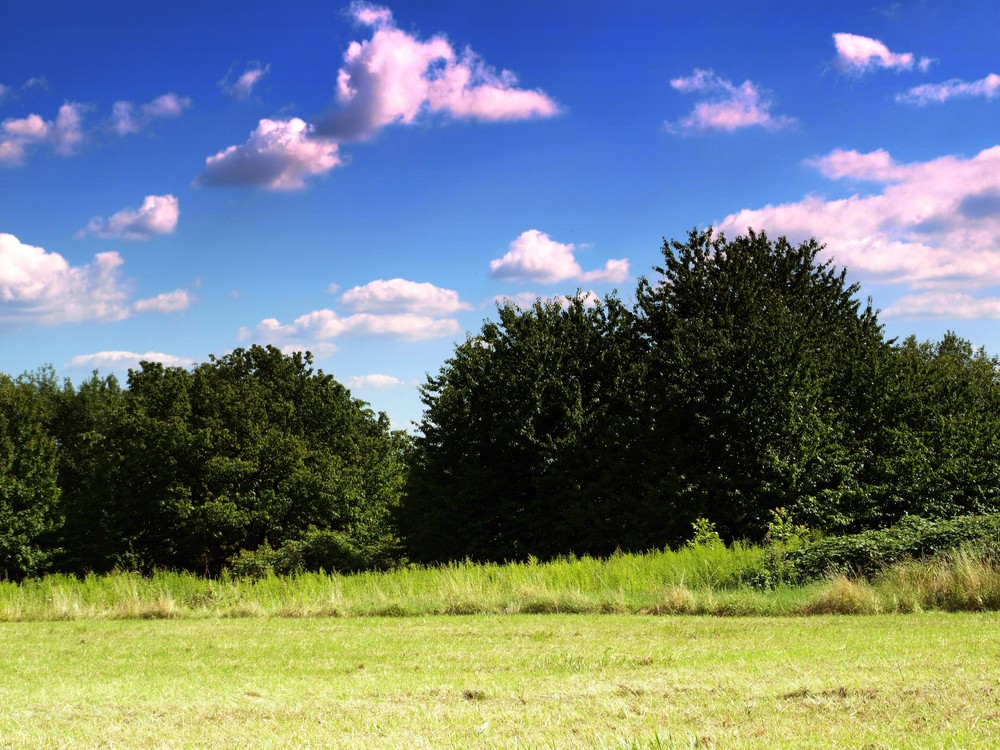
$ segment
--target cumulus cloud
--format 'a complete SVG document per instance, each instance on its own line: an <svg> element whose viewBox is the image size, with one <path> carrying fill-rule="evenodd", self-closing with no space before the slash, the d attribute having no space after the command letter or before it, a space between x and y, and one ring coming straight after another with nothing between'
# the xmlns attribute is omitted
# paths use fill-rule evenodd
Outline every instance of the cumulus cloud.
<svg viewBox="0 0 1000 750"><path fill-rule="evenodd" d="M130 316L126 291L122 284L120 271L123 261L117 253L109 252L96 255L92 264L72 267L60 254L22 243L15 235L0 233L0 323L27 324L50 324L91 321L117 321Z"/></svg>
<svg viewBox="0 0 1000 750"><path fill-rule="evenodd" d="M141 207L137 209L124 209L116 213L106 220L101 217L96 217L89 222L86 228L77 232L77 238L90 234L106 239L139 240L147 240L155 236L173 233L177 226L179 215L179 203L175 196L169 194L161 196L151 195L146 196Z"/></svg>
<svg viewBox="0 0 1000 750"><path fill-rule="evenodd" d="M256 186L271 190L296 190L306 187L306 178L326 173L341 164L337 143L329 139L312 137L314 128L298 118L287 120L262 119L245 144L229 147L206 159L205 171L196 179L196 184L211 186Z"/></svg>
<svg viewBox="0 0 1000 750"><path fill-rule="evenodd" d="M457 335L461 330L457 321L449 318L439 318L411 313L378 314L368 313L359 313L343 316L329 308L311 312L296 318L293 322L284 324L274 318L265 319L252 329L246 328L240 330L241 339L251 339L296 351L308 350L316 352L318 346L328 345L335 339L345 336L385 337L411 341L423 340Z"/></svg>
<svg viewBox="0 0 1000 750"><path fill-rule="evenodd" d="M343 305L353 310L371 312L402 311L425 315L448 315L463 310L472 309L470 305L461 301L457 291L438 287L432 284L411 281L400 278L386 280L379 279L362 286L356 286L342 294L339 301Z"/></svg>
<svg viewBox="0 0 1000 750"><path fill-rule="evenodd" d="M11 166L19 166L25 163L29 152L36 148L47 148L61 156L69 156L75 153L83 139L82 121L83 117L83 106L77 103L66 103L59 108L56 118L50 121L44 120L39 114L31 114L23 118L9 118L0 122L0 164Z"/></svg>
<svg viewBox="0 0 1000 750"><path fill-rule="evenodd" d="M748 127L761 127L767 130L778 130L794 126L797 121L789 116L771 114L772 103L755 84L748 80L737 86L730 81L715 74L712 70L695 69L691 76L672 79L670 83L672 88L684 94L699 94L706 98L697 103L690 115L676 122L665 122L666 127L672 132L684 134L692 133L729 132Z"/></svg>
<svg viewBox="0 0 1000 750"><path fill-rule="evenodd" d="M939 84L926 84L914 87L896 97L897 101L922 106L937 103L942 103L954 98L970 98L979 97L991 100L1000 96L1000 75L992 73L982 79L972 82L968 82L955 78Z"/></svg>
<svg viewBox="0 0 1000 750"><path fill-rule="evenodd" d="M384 389L408 385L406 382L394 376L376 373L350 377L346 380L345 385L351 389Z"/></svg>
<svg viewBox="0 0 1000 750"><path fill-rule="evenodd" d="M867 281L904 285L911 290L958 291L1000 283L1000 145L968 158L945 156L924 162L898 164L882 151L865 154L851 151L837 151L809 162L830 179L864 179L881 183L880 192L837 199L808 196L801 201L743 210L725 217L716 227L730 234L743 233L749 227L798 241L814 236L826 245L825 254ZM899 302L895 309L915 311L911 302Z"/></svg>
<svg viewBox="0 0 1000 750"><path fill-rule="evenodd" d="M169 367L189 367L195 364L194 360L187 358L159 352L151 351L144 353L138 353L127 351L103 351L94 353L75 356L69 363L69 367L96 369L103 368L119 370L124 369L138 369L141 362L145 361L161 363Z"/></svg>
<svg viewBox="0 0 1000 750"><path fill-rule="evenodd" d="M230 68L225 77L218 82L221 90L238 100L245 100L250 97L254 88L265 75L270 72L270 64L264 65L259 62L253 62L248 64L242 73L235 77L235 67Z"/></svg>
<svg viewBox="0 0 1000 750"><path fill-rule="evenodd" d="M516 75L506 70L497 72L469 49L458 52L444 36L438 35L424 41L398 28L388 8L357 2L350 9L356 23L373 29L371 39L350 43L338 74L336 94L338 109L316 120L316 133L341 140L365 140L387 124L411 124L424 112L443 114L454 118L487 121L502 121L554 116L560 111L558 105L542 91L519 89Z"/></svg>
<svg viewBox="0 0 1000 750"><path fill-rule="evenodd" d="M907 295L898 299L889 307L882 312L882 317L921 318L1000 318L1000 298L977 298L965 293L957 292L931 292L922 294Z"/></svg>
<svg viewBox="0 0 1000 750"><path fill-rule="evenodd" d="M193 301L192 296L185 290L178 289L171 292L162 293L154 297L138 300L134 304L135 312L151 312L170 313L182 311L188 309Z"/></svg>
<svg viewBox="0 0 1000 750"><path fill-rule="evenodd" d="M880 40L849 33L835 33L833 37L837 53L837 62L843 71L854 74L861 74L877 68L896 70L911 70L915 65L922 71L926 71L934 61L927 57L921 57L918 61L912 53L894 53Z"/></svg>
<svg viewBox="0 0 1000 750"><path fill-rule="evenodd" d="M179 117L184 111L192 106L191 98L179 96L172 92L160 96L145 104L138 107L131 101L118 101L113 104L112 111L111 127L118 135L125 135L138 132L157 119Z"/></svg>
<svg viewBox="0 0 1000 750"><path fill-rule="evenodd" d="M574 255L576 245L557 242L544 232L532 229L524 232L510 243L509 250L505 255L490 262L491 274L495 278L552 283L572 279L587 283L607 282L620 283L628 279L628 259L609 260L602 269L584 272Z"/></svg>

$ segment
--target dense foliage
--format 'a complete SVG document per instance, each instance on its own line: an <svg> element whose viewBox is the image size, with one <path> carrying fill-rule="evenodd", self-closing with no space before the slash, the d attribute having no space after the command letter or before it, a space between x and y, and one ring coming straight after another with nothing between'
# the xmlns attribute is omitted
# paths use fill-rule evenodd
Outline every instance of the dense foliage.
<svg viewBox="0 0 1000 750"><path fill-rule="evenodd" d="M18 382L0 381L0 569L0 577L18 577L41 570L48 563L67 571L172 568L215 573L239 555L270 545L312 548L325 531L326 548L339 543L339 557L328 550L323 562L347 569L375 565L394 556L396 544L390 520L405 478L408 438L390 429L386 415L375 415L330 376L312 369L310 355L285 355L273 347L254 346L185 370L147 361L130 373L126 390L112 378L93 377L76 388L58 385L49 371ZM42 542L50 561L37 550Z"/></svg>
<svg viewBox="0 0 1000 750"><path fill-rule="evenodd" d="M46 572L176 569L255 576L309 569L356 571L406 562L525 560L677 547L692 537L769 542L774 564L762 577L780 579L797 566L816 572L806 558L860 560L843 536L865 532L904 538L917 523L1000 513L1000 361L950 333L937 342L887 341L875 312L814 240L796 245L752 231L731 241L710 231L693 231L685 242L663 242L663 263L639 282L631 308L614 296L596 302L584 296L499 307L497 317L465 340L422 389L425 412L415 439L394 430L330 376L312 369L312 357L254 345L188 369L147 362L129 373L127 385L96 375L75 387L47 369L15 379L0 375L0 578L18 579ZM777 537L809 541L811 552L773 543Z"/></svg>
<svg viewBox="0 0 1000 750"><path fill-rule="evenodd" d="M731 241L710 231L693 231L686 242L664 242L664 262L651 280L640 279L632 311L613 298L589 308L578 298L566 305L540 301L527 310L508 304L476 335L470 336L422 390L426 409L408 490L401 508L401 529L411 555L422 560L462 559L500 560L645 549L683 543L696 519L706 519L726 539L764 540L773 513L781 508L794 522L830 535L889 526L908 514L935 518L1000 511L1000 380L997 361L949 333L939 344L886 341L874 309L860 301L844 270L818 258L821 247L813 240L796 246L752 231Z"/></svg>

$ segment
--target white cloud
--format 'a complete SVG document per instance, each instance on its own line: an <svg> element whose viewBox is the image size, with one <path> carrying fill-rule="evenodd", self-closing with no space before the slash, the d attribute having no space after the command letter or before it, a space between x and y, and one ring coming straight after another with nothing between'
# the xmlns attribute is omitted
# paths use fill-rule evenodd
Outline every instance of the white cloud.
<svg viewBox="0 0 1000 750"><path fill-rule="evenodd" d="M961 292L931 292L927 293L903 296L882 312L883 317L920 318L1000 318L1000 298L977 298Z"/></svg>
<svg viewBox="0 0 1000 750"><path fill-rule="evenodd" d="M411 313L382 314L360 313L343 316L330 309L323 309L308 313L297 318L291 323L284 324L274 318L263 319L254 329L242 328L239 334L242 340L250 339L292 351L312 351L316 353L324 347L330 352L335 348L332 341L343 336L382 337L413 341L458 335L461 329L457 321L449 318L439 318Z"/></svg>
<svg viewBox="0 0 1000 750"><path fill-rule="evenodd" d="M509 250L503 257L490 261L491 275L496 278L507 278L522 281L537 281L541 283L552 283L572 279L588 283L606 282L611 283L621 283L628 278L628 259L608 260L603 268L585 273L573 254L577 249L575 245L557 242L544 232L532 229L524 232L511 242Z"/></svg>
<svg viewBox="0 0 1000 750"><path fill-rule="evenodd" d="M192 296L185 290L180 289L170 292L162 293L154 297L138 300L134 304L135 312L152 312L169 313L182 311L188 309L193 301Z"/></svg>
<svg viewBox="0 0 1000 750"><path fill-rule="evenodd" d="M850 73L860 74L876 68L900 70L911 70L915 65L922 71L926 71L932 63L931 58L923 57L918 61L912 53L892 53L887 46L879 40L849 33L835 33L833 36L837 54L838 63L843 70Z"/></svg>
<svg viewBox="0 0 1000 750"><path fill-rule="evenodd" d="M270 72L270 64L264 65L258 62L252 62L247 65L243 73L234 79L233 76L235 68L231 68L225 77L219 82L219 86L224 92L241 101L249 98L254 88L265 75Z"/></svg>
<svg viewBox="0 0 1000 750"><path fill-rule="evenodd" d="M689 133L730 132L743 128L756 126L769 130L778 130L794 126L797 122L794 118L783 115L775 115L770 112L772 103L755 84L748 80L737 86L727 79L718 76L711 70L695 69L691 76L672 79L670 83L674 89L685 94L694 93L708 97L696 104L691 114L675 123L667 122L666 127L672 132L685 134Z"/></svg>
<svg viewBox="0 0 1000 750"><path fill-rule="evenodd" d="M0 103L2 103L7 97L12 95L13 90L10 86L0 83Z"/></svg>
<svg viewBox="0 0 1000 750"><path fill-rule="evenodd" d="M245 144L238 146L231 146L206 159L206 167L195 183L210 186L256 186L272 190L293 190L305 188L306 178L326 173L341 163L338 153L338 145L331 140L311 137L313 128L297 117L286 121L262 119Z"/></svg>
<svg viewBox="0 0 1000 750"><path fill-rule="evenodd" d="M59 254L21 243L13 234L0 233L0 323L47 324L90 321L117 321L129 316L126 291L121 284L120 269L123 262L117 253L111 252L96 254L92 265L72 266Z"/></svg>
<svg viewBox="0 0 1000 750"><path fill-rule="evenodd" d="M729 234L742 233L749 227L798 241L814 236L826 246L825 254L863 279L882 283L902 284L911 289L960 290L1000 283L1000 146L994 146L970 158L946 156L924 162L897 164L885 152L862 153L838 151L810 162L831 179L861 178L883 183L880 193L829 200L811 195L798 202L744 210L726 217L716 226Z"/></svg>
<svg viewBox="0 0 1000 750"><path fill-rule="evenodd" d="M353 310L373 312L402 311L425 315L448 315L463 310L471 309L470 305L461 301L457 291L442 288L426 282L422 283L397 278L388 280L379 279L362 286L356 286L343 293L340 298L340 303Z"/></svg>
<svg viewBox="0 0 1000 750"><path fill-rule="evenodd" d="M829 154L820 158L807 160L805 163L818 169L824 177L834 180L847 179L887 182L896 181L903 178L905 169L893 161L889 153L881 149L867 153L836 149Z"/></svg>
<svg viewBox="0 0 1000 750"><path fill-rule="evenodd" d="M517 88L517 78L509 71L496 72L468 48L459 54L444 36L438 35L425 42L395 26L391 12L384 7L356 2L350 9L356 23L374 29L370 40L350 43L338 74L337 91L338 110L316 120L317 133L341 140L365 140L387 124L411 124L424 112L440 113L459 119L501 121L553 116L559 112L559 106L542 91Z"/></svg>
<svg viewBox="0 0 1000 750"><path fill-rule="evenodd" d="M896 97L897 101L923 106L932 103L943 103L952 98L965 98L980 97L990 100L1000 96L1000 75L992 73L981 79L970 83L956 78L937 84L926 84L914 87Z"/></svg>
<svg viewBox="0 0 1000 750"><path fill-rule="evenodd" d="M194 360L169 354L152 351L144 353L138 353L126 351L103 351L89 354L74 356L68 367L97 369L102 368L119 370L127 368L132 369L137 369L142 361L158 362L170 367L189 367L195 364Z"/></svg>
<svg viewBox="0 0 1000 750"><path fill-rule="evenodd" d="M141 207L137 209L125 209L114 214L106 221L100 217L93 218L86 228L77 233L77 237L92 234L105 239L147 240L155 236L173 233L177 226L179 215L179 203L175 196L169 194L161 196L151 195L146 196Z"/></svg>
<svg viewBox="0 0 1000 750"><path fill-rule="evenodd" d="M83 105L75 103L66 103L61 106L54 121L46 121L38 114L31 114L26 117L5 119L0 124L0 164L19 166L25 163L29 150L38 147L47 147L57 154L63 156L73 156L83 139L82 124Z"/></svg>
<svg viewBox="0 0 1000 750"><path fill-rule="evenodd" d="M367 374L365 375L355 376L347 379L345 385L351 389L383 389L404 386L408 383L394 376L382 374Z"/></svg>
<svg viewBox="0 0 1000 750"><path fill-rule="evenodd" d="M172 92L160 96L147 103L142 105L137 109L133 102L124 100L115 102L112 107L112 128L118 135L125 135L135 133L147 126L155 119L180 117L184 110L192 106L191 98L179 96Z"/></svg>

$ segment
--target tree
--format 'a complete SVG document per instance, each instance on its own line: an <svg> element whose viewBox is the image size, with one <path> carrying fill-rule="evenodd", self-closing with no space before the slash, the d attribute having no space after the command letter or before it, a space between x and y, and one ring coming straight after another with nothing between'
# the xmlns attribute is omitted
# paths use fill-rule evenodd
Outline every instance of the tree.
<svg viewBox="0 0 1000 750"><path fill-rule="evenodd" d="M119 394L115 385L94 379L83 385L71 404L64 476L78 482L68 511L76 529L91 522L102 550L80 546L66 563L90 569L169 567L216 573L242 551L253 551L266 542L279 546L318 531L336 532L355 557L354 568L383 563L397 545L390 520L405 478L408 438L390 429L387 417L376 415L331 376L312 369L311 354L286 355L271 346L237 350L188 370L147 361L129 373L128 390Z"/></svg>
<svg viewBox="0 0 1000 750"><path fill-rule="evenodd" d="M52 552L42 540L59 525L58 507L59 497L56 462L56 443L46 431L49 415L48 406L40 389L29 377L16 381L0 374L0 579L19 579L45 571Z"/></svg>
<svg viewBox="0 0 1000 750"><path fill-rule="evenodd" d="M871 488L864 525L874 527L889 526L907 514L938 518L1000 511L1000 361L949 331L940 341L919 343L912 335L892 349L891 377L881 416L880 444L866 478Z"/></svg>
<svg viewBox="0 0 1000 750"><path fill-rule="evenodd" d="M642 430L636 408L641 361L631 313L614 297L589 308L579 296L563 302L539 300L525 311L510 303L498 308L498 322L487 321L480 332L459 345L436 377L429 377L421 392L426 409L415 447L414 467L399 522L411 556L424 561L463 558L495 560L547 557L568 552L606 554L617 548L644 548L649 542L650 517L641 464Z"/></svg>
<svg viewBox="0 0 1000 750"><path fill-rule="evenodd" d="M789 508L797 520L830 529L851 526L866 451L864 429L877 401L884 370L886 344L875 311L855 298L859 286L846 282L846 271L818 258L821 246L813 240L794 246L783 237L774 242L752 230L732 241L710 230L690 233L687 242L663 242L664 263L654 283L642 278L637 293L639 327L649 347L645 384L652 443L660 465L655 480L658 496L671 508L673 541L681 539L696 517L711 519L725 536L761 539L774 508Z"/></svg>

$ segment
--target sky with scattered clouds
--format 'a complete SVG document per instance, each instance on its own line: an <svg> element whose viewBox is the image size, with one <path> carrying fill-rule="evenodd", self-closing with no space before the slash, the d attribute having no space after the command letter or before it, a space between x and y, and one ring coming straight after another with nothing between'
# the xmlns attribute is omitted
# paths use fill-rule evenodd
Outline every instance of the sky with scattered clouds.
<svg viewBox="0 0 1000 750"><path fill-rule="evenodd" d="M919 0L828 3L527 2L523 0L368 3L179 2L164 4L52 0L6 6L0 38L0 371L14 375L48 364L77 382L94 370L124 376L143 359L184 367L256 342L313 351L319 366L405 429L421 415L417 388L504 299L527 305L537 296L633 294L637 278L659 263L661 242L712 225L732 236L751 227L798 241L815 236L880 310L888 335L937 338L950 329L995 353L1000 349L1000 6L990 2Z"/></svg>

